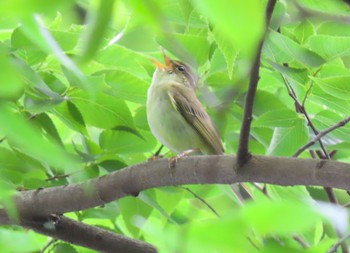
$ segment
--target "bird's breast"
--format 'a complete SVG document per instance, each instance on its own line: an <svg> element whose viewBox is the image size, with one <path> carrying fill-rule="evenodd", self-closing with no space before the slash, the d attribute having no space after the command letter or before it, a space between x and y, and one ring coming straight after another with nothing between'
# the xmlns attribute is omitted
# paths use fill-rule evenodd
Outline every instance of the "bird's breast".
<svg viewBox="0 0 350 253"><path fill-rule="evenodd" d="M171 150L177 153L180 153L189 149L198 148L202 145L202 141L197 132L188 123L172 103L170 98L169 89L158 89L161 87L150 87L147 99L147 117L150 128L153 134L160 142Z"/></svg>

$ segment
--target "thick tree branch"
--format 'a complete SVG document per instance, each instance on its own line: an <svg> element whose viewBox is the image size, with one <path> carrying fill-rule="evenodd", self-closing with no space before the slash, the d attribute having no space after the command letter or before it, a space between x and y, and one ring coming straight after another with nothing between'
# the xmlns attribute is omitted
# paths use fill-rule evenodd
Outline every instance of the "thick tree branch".
<svg viewBox="0 0 350 253"><path fill-rule="evenodd" d="M250 73L250 79L248 89L245 100L244 111L240 132L240 136L237 154L238 157L237 162L240 168L246 163L250 157L249 150L249 142L250 128L252 119L253 109L254 100L256 92L259 79L260 58L263 45L266 33L268 29L270 21L276 1L277 0L268 0L267 5L265 11L265 29L264 34L261 39L258 45L256 54Z"/></svg>
<svg viewBox="0 0 350 253"><path fill-rule="evenodd" d="M332 126L324 130L319 132L315 137L303 146L297 150L297 151L293 156L293 157L297 157L298 156L304 151L308 148L313 145L318 141L324 136L334 130L343 126L349 122L350 120L350 116L346 118Z"/></svg>
<svg viewBox="0 0 350 253"><path fill-rule="evenodd" d="M234 172L231 167L236 167L236 156L221 155L223 156L193 156L180 159L176 165L175 174L170 171L167 158L135 165L95 179L82 183L36 190L20 192L14 199L21 218L30 220L36 217L45 217L53 213L63 213L81 210L102 205L125 196L134 194L143 190L156 187L187 184L229 184L237 182L256 182L283 185L308 185L332 187L346 190L350 190L350 164L332 161L313 159L306 159L258 156L253 156L247 163L244 170ZM8 224L7 220L1 216L4 212L0 210L0 223Z"/></svg>
<svg viewBox="0 0 350 253"><path fill-rule="evenodd" d="M39 219L20 222L25 227L31 229L39 233L77 245L78 245L101 252L112 253L157 253L156 249L151 245L147 243L125 237L103 229L76 221L63 216L55 215L51 215L44 219Z"/></svg>

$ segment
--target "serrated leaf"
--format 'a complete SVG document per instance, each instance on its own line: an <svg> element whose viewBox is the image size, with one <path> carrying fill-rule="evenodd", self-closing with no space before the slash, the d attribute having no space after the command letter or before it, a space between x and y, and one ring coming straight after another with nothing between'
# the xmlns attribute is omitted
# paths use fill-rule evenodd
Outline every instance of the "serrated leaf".
<svg viewBox="0 0 350 253"><path fill-rule="evenodd" d="M232 45L245 56L252 56L263 33L264 29L264 6L261 1L254 0L242 1L233 1L219 0L215 1L207 0L196 0L195 2L200 11L210 19L212 26L219 30L222 35L225 36Z"/></svg>
<svg viewBox="0 0 350 253"><path fill-rule="evenodd" d="M298 44L289 38L277 32L270 30L269 32L264 46L263 55L272 61L275 61L281 64L296 61L303 66L310 68L317 67L321 65L326 61L322 57L315 53Z"/></svg>
<svg viewBox="0 0 350 253"><path fill-rule="evenodd" d="M279 109L277 110L269 111L265 113L255 120L253 122L253 126L256 127L291 127L295 125L296 121L300 120L300 118L295 111L294 111L287 109Z"/></svg>
<svg viewBox="0 0 350 253"><path fill-rule="evenodd" d="M40 134L38 130L29 125L29 123L21 117L10 110L7 104L2 103L0 113L0 128L2 132L6 134L6 137L10 142L13 147L18 149L36 159L44 163L47 163L54 166L71 170L77 167L77 163L74 157L58 146L52 142L48 141Z"/></svg>
<svg viewBox="0 0 350 253"><path fill-rule="evenodd" d="M186 34L181 34L176 33L161 37L159 36L156 38L157 42L161 45L180 59L188 63L194 60L194 65L200 66L206 62L209 56L209 48L210 46L208 41L205 36L201 36ZM178 42L183 48L183 50L179 50L177 43L174 43L174 40Z"/></svg>
<svg viewBox="0 0 350 253"><path fill-rule="evenodd" d="M64 146L60 136L55 125L49 116L45 113L42 113L35 116L34 120L38 125L40 127L53 139L57 141L57 143L61 145L62 146Z"/></svg>
<svg viewBox="0 0 350 253"><path fill-rule="evenodd" d="M308 134L308 130L305 124L304 120L300 119L295 121L295 123L292 127L284 128L275 128L274 131L273 136L271 140L270 145L266 153L270 155L283 156L289 156L293 154L308 141L309 136Z"/></svg>
<svg viewBox="0 0 350 253"><path fill-rule="evenodd" d="M95 94L94 98L89 96L88 92L80 91L76 91L69 95L69 100L74 103L81 113L83 117L85 123L93 126L105 129L109 129L117 126L122 125L133 127L134 123L129 109L124 101L102 93Z"/></svg>
<svg viewBox="0 0 350 253"><path fill-rule="evenodd" d="M104 36L107 29L112 16L114 4L115 0L105 0L99 2L99 5L97 9L91 8L91 12L88 18L89 18L86 32L82 35L84 39L80 40L83 41L82 50L80 61L84 62L90 59L94 56L96 52L99 48L103 41Z"/></svg>
<svg viewBox="0 0 350 253"><path fill-rule="evenodd" d="M52 113L56 115L65 125L74 130L83 134L88 135L87 131L86 130L85 122L78 108L71 101L67 101L63 103L62 103L53 110Z"/></svg>
<svg viewBox="0 0 350 253"><path fill-rule="evenodd" d="M145 104L146 102L147 91L150 84L143 79L139 78L139 77L124 71L116 70L110 70L106 71L102 71L95 74L105 74L105 82L114 89L112 91L116 98L128 100L136 103Z"/></svg>
<svg viewBox="0 0 350 253"><path fill-rule="evenodd" d="M309 37L315 33L315 29L313 25L309 20L306 19L298 25L295 29L294 32L296 37L301 44L303 44Z"/></svg>
<svg viewBox="0 0 350 253"><path fill-rule="evenodd" d="M315 83L321 89L326 93L331 95L339 99L348 100L350 100L350 84L349 86L350 80L350 75L346 75L348 76L336 76L324 78L310 77Z"/></svg>
<svg viewBox="0 0 350 253"><path fill-rule="evenodd" d="M345 56L349 56L350 54L350 50L349 46L350 42L350 37L346 36L347 37L343 36L342 37L338 36L337 37L333 36L323 35L314 35L309 38L307 42L308 47L315 52L316 52L320 55L326 59L332 59Z"/></svg>
<svg viewBox="0 0 350 253"><path fill-rule="evenodd" d="M350 28L348 24L334 21L328 21L324 22L317 27L317 34L322 35L341 36L350 36Z"/></svg>
<svg viewBox="0 0 350 253"><path fill-rule="evenodd" d="M266 61L276 70L280 73L282 74L289 79L291 79L298 84L303 86L306 84L308 76L308 74L307 70L303 69L297 69L277 64L269 60Z"/></svg>
<svg viewBox="0 0 350 253"><path fill-rule="evenodd" d="M230 80L232 77L233 69L235 61L238 55L238 51L227 37L222 34L221 33L221 32L216 29L215 28L213 32L214 38L221 52L224 56L226 61L228 74Z"/></svg>
<svg viewBox="0 0 350 253"><path fill-rule="evenodd" d="M82 115L78 108L75 105L75 104L70 101L67 101L67 108L70 115L81 125L85 127L85 123Z"/></svg>
<svg viewBox="0 0 350 253"><path fill-rule="evenodd" d="M149 74L143 66L143 65L147 65L151 66L152 65L148 57L146 57L122 46L114 44L98 52L95 58L96 61L102 64L106 67L116 68L132 74L142 79L150 78ZM111 57L111 55L118 55L118 57Z"/></svg>
<svg viewBox="0 0 350 253"><path fill-rule="evenodd" d="M140 132L144 138L140 138L133 133L123 131L111 130L107 130L102 132L100 136L99 141L101 148L106 150L110 152L121 154L135 153L144 152L151 152L155 147L157 142L151 133L143 131Z"/></svg>

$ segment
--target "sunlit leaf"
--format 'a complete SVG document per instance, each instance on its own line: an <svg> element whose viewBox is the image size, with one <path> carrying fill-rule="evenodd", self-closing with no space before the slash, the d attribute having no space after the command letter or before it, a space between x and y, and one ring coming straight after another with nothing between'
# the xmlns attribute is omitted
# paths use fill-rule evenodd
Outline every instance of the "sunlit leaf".
<svg viewBox="0 0 350 253"><path fill-rule="evenodd" d="M85 34L83 34L83 44L82 46L83 48L80 61L85 61L91 59L99 48L103 39L103 37L108 27L109 22L110 22L113 10L115 0L99 0L99 6L97 10L90 13L89 18L88 28Z"/></svg>
<svg viewBox="0 0 350 253"><path fill-rule="evenodd" d="M0 128L2 132L6 134L6 137L14 147L20 149L25 153L41 161L61 168L72 169L78 167L76 162L71 155L53 143L47 140L35 129L26 121L20 116L9 109L8 105L2 103L0 113Z"/></svg>
<svg viewBox="0 0 350 253"><path fill-rule="evenodd" d="M296 120L292 127L283 128L279 127L274 129L274 133L269 147L267 151L268 155L285 156L292 155L301 147L308 141L308 132L303 120L299 119L301 120Z"/></svg>

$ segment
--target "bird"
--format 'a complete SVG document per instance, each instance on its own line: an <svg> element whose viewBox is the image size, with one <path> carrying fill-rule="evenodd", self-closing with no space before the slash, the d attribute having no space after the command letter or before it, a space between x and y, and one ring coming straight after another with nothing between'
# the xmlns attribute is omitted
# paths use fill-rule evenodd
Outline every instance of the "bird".
<svg viewBox="0 0 350 253"><path fill-rule="evenodd" d="M181 157L181 154L196 154L219 155L224 153L223 144L215 127L209 116L196 96L196 89L198 78L189 65L177 60L173 60L168 57L162 49L164 64L152 59L153 64L157 67L152 78L152 82L148 90L146 106L148 124L152 133L160 143Z"/></svg>

